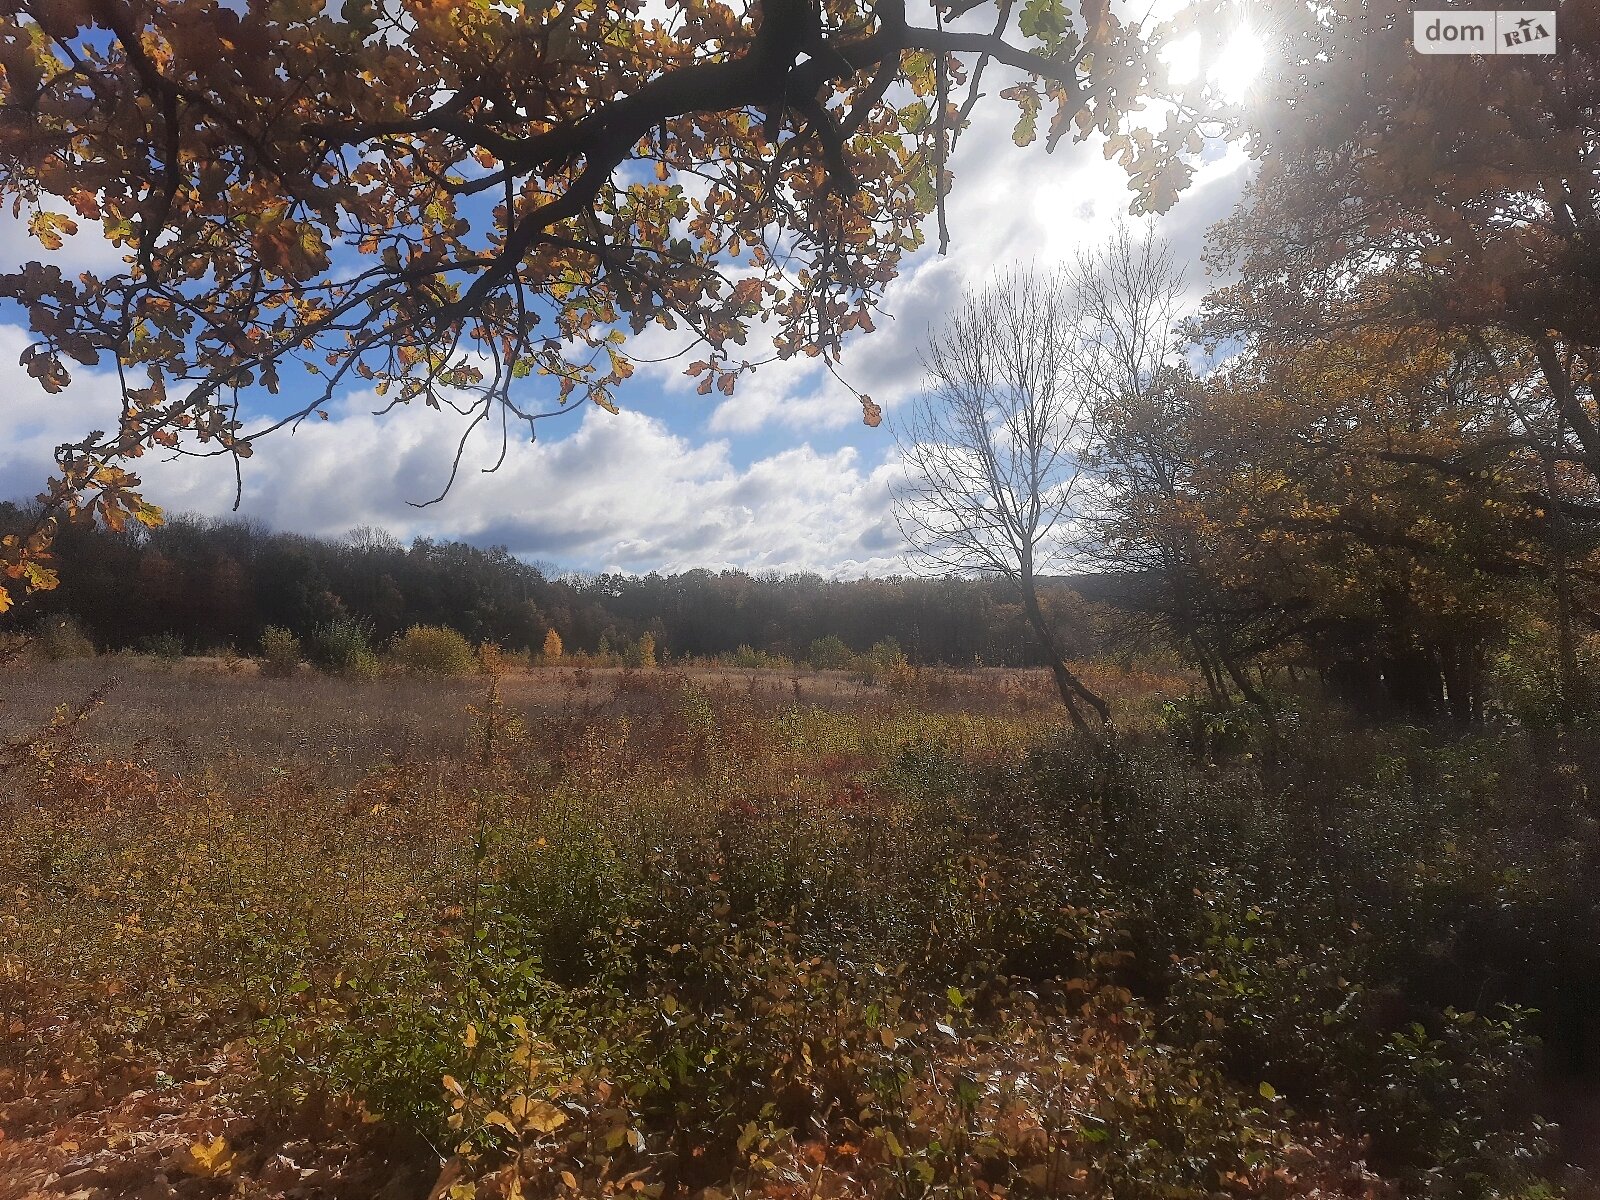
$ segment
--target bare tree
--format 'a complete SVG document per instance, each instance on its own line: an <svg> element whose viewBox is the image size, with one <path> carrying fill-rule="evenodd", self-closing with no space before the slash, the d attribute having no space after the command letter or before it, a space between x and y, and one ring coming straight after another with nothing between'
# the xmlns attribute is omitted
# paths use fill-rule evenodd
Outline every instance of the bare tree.
<svg viewBox="0 0 1600 1200"><path fill-rule="evenodd" d="M1183 316L1184 279L1166 244L1155 235L1153 225L1135 226L1120 221L1105 243L1080 253L1066 273L1073 296L1080 337L1075 344L1080 378L1097 425L1109 409L1141 412L1155 406L1170 388L1174 370L1181 370L1183 343L1177 328Z"/></svg>
<svg viewBox="0 0 1600 1200"><path fill-rule="evenodd" d="M1052 669L1061 698L1075 726L1086 730L1085 706L1104 724L1108 707L1067 666L1059 640L1039 601L1037 578L1072 568L1077 555L1082 513L1085 438L1089 431L1089 391L1083 378L1082 298L1068 274L1015 271L981 292L969 292L941 331L931 337L922 355L928 381L906 420L894 428L907 475L895 494L896 521L922 564L937 571L1002 577L1012 584Z"/></svg>

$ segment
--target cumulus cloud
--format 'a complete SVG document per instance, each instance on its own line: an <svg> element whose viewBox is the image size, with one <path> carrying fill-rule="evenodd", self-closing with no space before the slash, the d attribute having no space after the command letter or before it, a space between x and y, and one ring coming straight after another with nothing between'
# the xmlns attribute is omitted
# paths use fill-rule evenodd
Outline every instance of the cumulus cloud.
<svg viewBox="0 0 1600 1200"><path fill-rule="evenodd" d="M104 277L123 272L128 249L113 246L105 237L100 222L78 218L67 200L44 192L40 197L39 209L72 217L78 227L76 232L62 235L63 246L48 253L48 260L70 278L86 269ZM13 218L8 204L0 221L0 264L12 264L39 258L46 253L38 240L28 232L27 222L32 213L26 209Z"/></svg>
<svg viewBox="0 0 1600 1200"><path fill-rule="evenodd" d="M594 408L575 414L565 436L512 445L499 472L482 472L499 454L498 440L483 432L470 442L461 475L443 502L422 509L412 506L437 494L447 477L449 453L462 429L457 418L425 409L378 418L372 393L355 393L330 409L330 418L266 440L244 467L241 513L278 528L334 537L361 523L383 527L402 537L433 536L502 544L519 556L629 572L731 567L850 576L903 569L888 497L892 466L865 467L852 448L822 454L804 444L736 468L724 440L691 441L641 412L611 415ZM0 329L0 497L19 498L36 493L50 469L54 445L115 418L106 379L85 371L64 396L45 397L14 363L25 336L13 326ZM233 510L234 476L228 460L149 456L137 464L150 499L172 510L223 516Z"/></svg>
<svg viewBox="0 0 1600 1200"><path fill-rule="evenodd" d="M813 358L770 363L741 382L734 397L699 399L682 371L689 357L641 367L634 388L623 390L621 418L591 409L539 444L514 444L499 473L478 473L499 451L487 433L473 445L456 486L442 503L422 510L410 505L439 493L460 428L448 415L421 410L375 419L372 395L348 395L320 420L266 440L244 467L242 512L281 529L333 536L361 523L385 527L403 537L422 535L504 543L515 553L576 565L639 571L731 566L850 575L904 570L902 544L890 514L889 485L897 470L890 438L873 438L868 449L815 450L808 437L826 430L831 445L862 419L855 392L869 392L890 416L922 383L919 347L967 287L982 287L997 270L1016 264L1049 266L1102 239L1129 201L1125 176L1093 145L1064 144L1053 154L1011 144L1014 110L995 96L1006 80L986 79L987 100L952 161L957 186L949 201L950 253L941 257L931 245L910 260L885 297L877 332L850 344L836 380ZM108 375L83 369L66 397L45 397L16 364L27 337L16 326L0 325L0 499L32 496L49 475L55 444L116 423L117 402ZM1196 300L1210 285L1199 265L1206 230L1235 206L1250 168L1242 153L1217 152L1158 230L1189 271L1189 291ZM230 462L150 458L136 463L152 500L172 510L224 515L233 509L234 479ZM699 432L688 436L626 406L653 390L700 403L704 414ZM122 255L88 229L50 258L66 269L113 269ZM8 214L0 218L0 263L39 257L38 247ZM730 451L735 440L779 430L791 447L751 461ZM669 355L682 347L685 336L653 330L632 347L640 355ZM748 340L750 357L759 357L770 343L759 327Z"/></svg>
<svg viewBox="0 0 1600 1200"><path fill-rule="evenodd" d="M992 97L1006 82L985 81L991 100L980 106L951 163L956 183L947 205L952 239L948 254L938 255L933 220L928 221L929 245L910 260L885 294L876 332L849 342L837 380L809 358L772 363L741 381L735 396L719 402L708 423L712 433L739 434L773 427L798 430L842 428L861 420L854 393L866 392L887 409L917 392L924 376L918 349L968 288L982 288L1000 271L1017 265L1048 268L1104 241L1114 221L1127 218L1131 195L1123 168L1103 157L1098 138L1084 144L1064 144L1048 155L1040 143L1020 149L1010 139L1016 109ZM1155 229L1185 269L1187 303L1192 308L1218 281L1207 276L1201 260L1208 229L1234 209L1250 174L1250 160L1238 147L1217 147L1197 170L1192 184L1175 208L1158 220ZM682 393L693 386L682 374L683 360L646 369L667 390ZM767 341L759 328L751 333L750 346L759 348Z"/></svg>

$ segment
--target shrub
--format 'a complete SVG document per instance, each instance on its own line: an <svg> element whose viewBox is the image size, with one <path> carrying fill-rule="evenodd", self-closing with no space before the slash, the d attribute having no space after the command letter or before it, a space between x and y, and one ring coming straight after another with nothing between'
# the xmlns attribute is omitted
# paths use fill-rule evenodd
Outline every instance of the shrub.
<svg viewBox="0 0 1600 1200"><path fill-rule="evenodd" d="M656 668L656 644L653 635L645 633L629 647L624 657L626 667L648 670Z"/></svg>
<svg viewBox="0 0 1600 1200"><path fill-rule="evenodd" d="M717 657L717 661L721 664L739 668L753 669L792 670L795 664L787 656L753 648L747 644L741 644L730 654L725 653Z"/></svg>
<svg viewBox="0 0 1600 1200"><path fill-rule="evenodd" d="M580 659L589 667L604 668L626 666L627 643L619 638L614 637L609 633L602 632L596 648L592 653L581 650L574 651L564 646L564 657L570 660L575 658Z"/></svg>
<svg viewBox="0 0 1600 1200"><path fill-rule="evenodd" d="M479 645L474 655L475 668L478 672L493 677L500 677L511 665L528 666L526 652L507 652L497 642L485 641Z"/></svg>
<svg viewBox="0 0 1600 1200"><path fill-rule="evenodd" d="M623 1195L618 1179L673 1179L677 1195L799 1194L792 1181L822 1180L815 1194L885 1197L1233 1196L1277 1200L1342 1193L1452 1200L1552 1197L1536 1180L1545 1134L1526 1109L1535 1013L1485 1008L1503 1001L1584 1015L1600 971L1592 785L1600 742L1581 729L1559 742L1520 730L1480 736L1286 722L1289 755L1190 762L1187 721L1091 742L1012 715L944 714L877 696L853 708L763 703L724 684L700 690L673 673L633 672L615 686L626 705L588 704L574 721L521 721L492 687L453 755L392 757L352 785L316 771L261 786L253 772L179 776L79 759L80 712L63 708L24 754L34 802L0 827L0 854L29 889L26 906L0 895L0 922L27 974L0 973L0 1009L38 1013L24 1038L0 1040L0 1071L47 1057L63 1021L55 996L17 992L18 980L121 978L128 987L60 998L107 1049L157 1044L168 1064L198 1061L186 1039L249 1035L269 1098L353 1097L392 1131L467 1150L450 1168L486 1178L478 1196L530 1194ZM353 689L307 689L334 730ZM127 883L102 889L109 864Z"/></svg>
<svg viewBox="0 0 1600 1200"><path fill-rule="evenodd" d="M544 659L548 662L553 662L561 658L563 651L563 643L556 629L551 628L544 639L542 652Z"/></svg>
<svg viewBox="0 0 1600 1200"><path fill-rule="evenodd" d="M76 618L66 613L48 619L39 643L46 657L53 661L94 656L96 652L94 645Z"/></svg>
<svg viewBox="0 0 1600 1200"><path fill-rule="evenodd" d="M1527 1030L1528 1014L1508 1007L1488 1016L1448 1008L1434 1020L1435 1031L1416 1023L1392 1034L1382 1046L1363 1124L1372 1132L1374 1157L1420 1193L1477 1198L1505 1195L1506 1186L1536 1187L1538 1159L1548 1150L1545 1123L1529 1115L1526 1080L1531 1077L1535 1046Z"/></svg>
<svg viewBox="0 0 1600 1200"><path fill-rule="evenodd" d="M1535 620L1512 632L1504 649L1493 661L1491 668L1498 705L1522 724L1549 727L1594 710L1598 698L1590 681L1600 660L1600 637L1593 634L1580 636L1575 647L1579 665L1578 694L1565 695L1555 632L1546 622Z"/></svg>
<svg viewBox="0 0 1600 1200"><path fill-rule="evenodd" d="M303 652L300 639L288 630L277 626L269 626L262 633L261 644L263 658L262 674L272 677L288 677L296 671L303 657Z"/></svg>
<svg viewBox="0 0 1600 1200"><path fill-rule="evenodd" d="M811 666L817 669L848 669L853 663L855 656L848 646L836 635L830 634L825 637L815 640L810 646L807 657Z"/></svg>
<svg viewBox="0 0 1600 1200"><path fill-rule="evenodd" d="M237 675L243 672L248 661L246 657L239 652L236 646L230 644L221 648L215 656L219 659L218 667L222 673L230 675Z"/></svg>
<svg viewBox="0 0 1600 1200"><path fill-rule="evenodd" d="M175 660L183 657L185 653L185 644L181 635L171 631L147 636L138 640L136 647L140 652L167 661Z"/></svg>
<svg viewBox="0 0 1600 1200"><path fill-rule="evenodd" d="M415 674L433 676L455 676L475 673L478 664L472 647L465 637L452 627L414 625L397 638L391 651L392 658L402 669Z"/></svg>
<svg viewBox="0 0 1600 1200"><path fill-rule="evenodd" d="M313 663L327 672L362 678L372 677L378 673L379 661L372 647L371 627L366 622L347 616L340 616L314 628L308 647L308 656Z"/></svg>
<svg viewBox="0 0 1600 1200"><path fill-rule="evenodd" d="M876 642L860 660L860 669L864 681L869 684L876 684L895 677L896 674L909 666L905 653L893 637Z"/></svg>
<svg viewBox="0 0 1600 1200"><path fill-rule="evenodd" d="M1209 758L1222 759L1243 753L1259 735L1261 722L1256 710L1240 705L1222 706L1206 697L1191 694L1168 702L1161 709L1160 720L1169 733L1184 740L1192 757L1197 761Z"/></svg>

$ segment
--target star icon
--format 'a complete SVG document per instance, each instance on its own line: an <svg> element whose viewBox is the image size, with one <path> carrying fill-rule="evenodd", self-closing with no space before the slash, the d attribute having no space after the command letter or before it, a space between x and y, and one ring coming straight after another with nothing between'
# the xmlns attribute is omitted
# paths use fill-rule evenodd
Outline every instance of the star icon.
<svg viewBox="0 0 1600 1200"><path fill-rule="evenodd" d="M1526 31L1531 24L1532 26L1532 21L1529 17L1524 17L1517 23L1522 30Z"/></svg>

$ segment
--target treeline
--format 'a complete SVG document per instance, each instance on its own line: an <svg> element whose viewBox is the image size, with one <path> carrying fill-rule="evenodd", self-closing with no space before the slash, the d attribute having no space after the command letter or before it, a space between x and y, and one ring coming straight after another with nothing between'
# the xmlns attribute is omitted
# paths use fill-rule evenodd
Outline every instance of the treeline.
<svg viewBox="0 0 1600 1200"><path fill-rule="evenodd" d="M66 615L75 619L100 649L167 647L180 638L185 652L258 651L263 631L276 626L304 638L343 618L365 623L378 643L417 625L451 627L475 643L493 642L508 650L540 652L553 628L568 652L619 652L648 633L663 658L730 656L741 649L809 661L814 642L861 652L892 638L915 663L1034 665L1040 660L1024 614L1001 583L903 578L836 581L809 574L785 575L699 570L673 575L576 574L528 564L501 548L419 538L407 546L382 531L360 528L338 541L270 531L258 523L179 517L155 529L117 534L88 525L63 527L53 548L61 586L29 597L7 620L21 628ZM1064 627L1080 629L1075 651L1091 651L1077 593L1061 586L1051 590ZM33 515L17 505L0 504L0 535L28 528ZM1082 591L1108 590L1108 581L1084 580L1075 584Z"/></svg>

